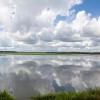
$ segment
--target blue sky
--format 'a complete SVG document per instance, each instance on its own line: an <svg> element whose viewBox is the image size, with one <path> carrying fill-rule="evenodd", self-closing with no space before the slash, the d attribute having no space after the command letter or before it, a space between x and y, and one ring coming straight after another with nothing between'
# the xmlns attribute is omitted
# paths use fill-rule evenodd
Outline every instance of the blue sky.
<svg viewBox="0 0 100 100"><path fill-rule="evenodd" d="M100 14L100 0L84 0L83 3L74 7L73 7L76 11L77 12L81 10L85 10L86 12L90 13L94 16L99 16Z"/></svg>
<svg viewBox="0 0 100 100"><path fill-rule="evenodd" d="M96 17L100 16L100 0L83 0L83 3L79 5L77 5L71 8L72 11L74 9L76 13L80 11L85 10L86 12L91 14L93 16L91 17ZM74 18L71 16L65 17L67 16L59 16L61 15L57 16L57 19L56 17L55 23L56 23L61 20L65 20L69 21L73 19ZM72 17L71 19L70 17L71 17Z"/></svg>

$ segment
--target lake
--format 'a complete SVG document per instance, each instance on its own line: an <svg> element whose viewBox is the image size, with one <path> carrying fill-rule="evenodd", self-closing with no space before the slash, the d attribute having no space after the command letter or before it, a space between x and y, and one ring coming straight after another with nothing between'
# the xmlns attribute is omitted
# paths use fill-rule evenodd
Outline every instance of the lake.
<svg viewBox="0 0 100 100"><path fill-rule="evenodd" d="M98 55L55 55L50 56L44 55L46 56L41 55L29 56L14 56L8 55L10 56L0 56L0 90L6 90L11 94L16 97L16 100L28 100L27 98L31 96L34 96L42 94L54 92L69 91L79 91L84 90L88 88L91 88L100 87L100 56Z"/></svg>

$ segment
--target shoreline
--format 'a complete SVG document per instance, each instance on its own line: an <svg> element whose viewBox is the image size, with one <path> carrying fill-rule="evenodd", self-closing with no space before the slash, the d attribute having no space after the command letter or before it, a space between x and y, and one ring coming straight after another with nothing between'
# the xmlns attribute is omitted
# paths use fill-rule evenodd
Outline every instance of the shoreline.
<svg viewBox="0 0 100 100"><path fill-rule="evenodd" d="M100 100L100 88L96 88L94 89L88 89L83 91L77 92L64 92L52 93L43 95L35 96L33 96L26 99L29 100ZM5 90L4 91L0 91L0 100L17 100L14 98L17 98L11 95Z"/></svg>
<svg viewBox="0 0 100 100"><path fill-rule="evenodd" d="M19 52L5 51L0 51L0 55L100 55L100 52Z"/></svg>

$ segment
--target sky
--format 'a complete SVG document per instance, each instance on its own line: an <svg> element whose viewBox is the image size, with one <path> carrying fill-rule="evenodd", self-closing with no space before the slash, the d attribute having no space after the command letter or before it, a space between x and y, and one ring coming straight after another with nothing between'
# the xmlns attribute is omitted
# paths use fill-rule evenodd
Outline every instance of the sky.
<svg viewBox="0 0 100 100"><path fill-rule="evenodd" d="M99 52L100 50L100 43L99 45L100 39L100 0L0 0L0 50L6 50L27 51L37 51L42 52L46 51L51 52L55 52L80 51L90 51L90 52L94 51Z"/></svg>

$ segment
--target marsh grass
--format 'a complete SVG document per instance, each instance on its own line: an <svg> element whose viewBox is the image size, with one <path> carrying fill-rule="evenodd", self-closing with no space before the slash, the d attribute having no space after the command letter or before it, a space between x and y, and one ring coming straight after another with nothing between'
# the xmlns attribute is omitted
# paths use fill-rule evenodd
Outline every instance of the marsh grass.
<svg viewBox="0 0 100 100"><path fill-rule="evenodd" d="M8 94L8 91L7 93L5 90L1 92L0 90L0 100L15 100L13 97Z"/></svg>
<svg viewBox="0 0 100 100"><path fill-rule="evenodd" d="M97 89L89 89L85 91L81 92L67 92L55 93L44 95L37 96L35 97L31 97L30 100L100 100L100 88L95 88ZM8 94L8 91L7 93L5 90L1 92L0 90L0 100L15 100L12 96Z"/></svg>
<svg viewBox="0 0 100 100"><path fill-rule="evenodd" d="M66 92L61 93L57 93L44 95L35 97L32 97L31 100L100 100L100 87L99 89L97 88L95 89L89 89L85 91L81 92L68 92L64 93Z"/></svg>

